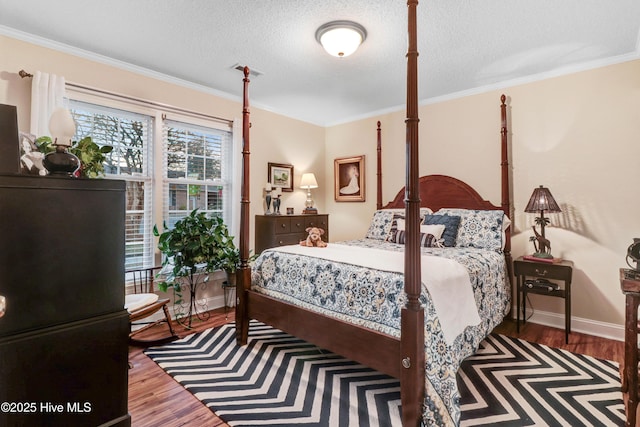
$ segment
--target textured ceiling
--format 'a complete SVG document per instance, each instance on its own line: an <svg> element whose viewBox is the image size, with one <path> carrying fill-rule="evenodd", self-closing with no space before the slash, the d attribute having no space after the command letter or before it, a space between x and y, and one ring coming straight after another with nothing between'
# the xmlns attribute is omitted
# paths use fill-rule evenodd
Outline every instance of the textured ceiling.
<svg viewBox="0 0 640 427"><path fill-rule="evenodd" d="M84 56L89 52L209 88L238 100L242 90L241 73L232 67L237 64L248 65L264 74L251 79L251 104L291 117L321 125L329 125L403 107L405 102L406 48L406 2L401 0L130 0L0 0L0 33L11 35L22 34L66 45ZM510 83L639 58L640 0L422 0L418 7L419 97L422 101L503 86ZM346 58L334 58L325 53L315 39L315 31L321 24L338 19L354 20L367 28L367 40L355 54Z"/></svg>

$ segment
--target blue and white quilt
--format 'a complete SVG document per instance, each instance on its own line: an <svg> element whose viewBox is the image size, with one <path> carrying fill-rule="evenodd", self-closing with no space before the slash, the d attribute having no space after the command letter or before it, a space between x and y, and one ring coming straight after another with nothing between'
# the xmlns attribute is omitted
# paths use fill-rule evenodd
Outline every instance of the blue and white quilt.
<svg viewBox="0 0 640 427"><path fill-rule="evenodd" d="M293 246L264 251L257 259L252 269L252 290L316 312L400 338L400 313L406 299L402 269L389 267L404 249L404 245L376 239L364 239L328 244L349 255L342 262L323 252L325 248L306 248L307 252ZM445 283L440 279L450 274L422 275L422 291L420 299L425 309L426 394L423 417L425 424L441 426L458 425L460 420L459 395L456 379L456 373L462 361L477 350L480 343L503 319L510 307L510 289L504 256L500 251L469 248L421 248L423 269L452 263L460 267L455 274L459 275L461 269L468 287L466 291L452 287L448 296ZM373 256L382 250L389 251L389 259L384 262L373 261ZM463 304L461 294L469 293L471 303ZM463 324L451 325L451 318L462 319ZM459 307L458 313L451 313L452 307Z"/></svg>

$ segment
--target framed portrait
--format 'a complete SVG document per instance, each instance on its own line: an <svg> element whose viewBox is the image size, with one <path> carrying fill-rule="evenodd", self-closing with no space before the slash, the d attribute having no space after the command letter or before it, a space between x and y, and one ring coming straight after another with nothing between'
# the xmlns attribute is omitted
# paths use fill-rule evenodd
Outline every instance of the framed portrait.
<svg viewBox="0 0 640 427"><path fill-rule="evenodd" d="M268 182L272 184L272 188L281 188L281 191L286 192L293 192L293 178L294 174L293 165L287 164L274 163L268 162Z"/></svg>
<svg viewBox="0 0 640 427"><path fill-rule="evenodd" d="M335 200L338 202L365 202L365 155L345 158L339 158L334 160L334 188Z"/></svg>

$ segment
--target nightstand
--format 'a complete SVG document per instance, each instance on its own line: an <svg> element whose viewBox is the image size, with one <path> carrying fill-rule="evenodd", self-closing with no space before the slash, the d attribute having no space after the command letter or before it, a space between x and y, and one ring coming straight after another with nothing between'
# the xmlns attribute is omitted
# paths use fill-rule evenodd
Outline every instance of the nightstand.
<svg viewBox="0 0 640 427"><path fill-rule="evenodd" d="M552 263L541 261L524 260L523 256L514 261L514 273L517 279L517 330L519 333L520 319L520 302L522 293L522 305L523 323L526 323L526 298L528 293L563 298L565 299L565 340L568 344L568 336L571 331L571 286L573 265L572 261L565 260ZM564 281L564 288L554 289L549 290L548 288L532 286L537 279Z"/></svg>

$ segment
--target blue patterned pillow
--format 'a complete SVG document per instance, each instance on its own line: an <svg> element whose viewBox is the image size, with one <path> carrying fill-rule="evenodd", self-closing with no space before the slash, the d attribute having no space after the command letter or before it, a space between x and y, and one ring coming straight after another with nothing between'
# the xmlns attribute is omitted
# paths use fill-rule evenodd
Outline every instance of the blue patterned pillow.
<svg viewBox="0 0 640 427"><path fill-rule="evenodd" d="M425 216L422 223L425 225L445 225L445 229L441 237L443 241L443 245L446 247L452 247L456 246L456 238L461 220L460 216L444 214L431 214Z"/></svg>
<svg viewBox="0 0 640 427"><path fill-rule="evenodd" d="M505 216L502 210L474 210L447 208L443 208L437 212L441 214L457 215L461 218L456 239L456 247L468 247L502 251L503 245L503 226L509 226L505 221Z"/></svg>
<svg viewBox="0 0 640 427"><path fill-rule="evenodd" d="M388 209L384 210L377 210L374 214L365 238L380 240L386 240L389 235L394 218L394 214L400 213L404 210L396 209Z"/></svg>
<svg viewBox="0 0 640 427"><path fill-rule="evenodd" d="M365 236L365 238L380 240L387 240L390 235L395 215L399 218L404 218L405 209L383 209L381 210L377 210L374 214L368 230ZM425 215L432 213L431 209L425 208L420 208L420 214L421 218Z"/></svg>

